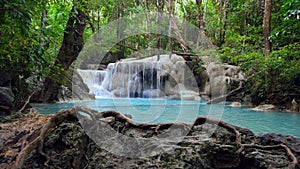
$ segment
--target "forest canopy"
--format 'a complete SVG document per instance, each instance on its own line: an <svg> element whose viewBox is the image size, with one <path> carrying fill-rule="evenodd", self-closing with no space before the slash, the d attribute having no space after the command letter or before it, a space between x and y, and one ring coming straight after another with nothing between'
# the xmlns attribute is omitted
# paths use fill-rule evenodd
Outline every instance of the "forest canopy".
<svg viewBox="0 0 300 169"><path fill-rule="evenodd" d="M32 91L40 90L42 84L47 78L58 84L57 86L63 85L68 76L66 72L70 69L70 65L63 62L62 50L67 50L64 45L69 30L83 37L82 41L86 40L96 31L104 27L110 22L123 16L132 15L136 13L159 12L185 19L201 29L216 48L219 55L223 62L239 66L246 73L248 80L246 87L246 91L251 97L254 104L265 102L285 106L290 104L293 99L300 101L300 0L230 0L125 0L46 0L5 0L0 2L1 6L0 21L0 70L7 72L12 79L12 87L18 101L24 101ZM125 39L111 49L110 54L116 59L125 58L137 50L157 47L167 51L198 54L184 47L183 43L162 35L142 34ZM83 46L78 45L78 49L77 54ZM82 30L81 34L78 29Z"/></svg>

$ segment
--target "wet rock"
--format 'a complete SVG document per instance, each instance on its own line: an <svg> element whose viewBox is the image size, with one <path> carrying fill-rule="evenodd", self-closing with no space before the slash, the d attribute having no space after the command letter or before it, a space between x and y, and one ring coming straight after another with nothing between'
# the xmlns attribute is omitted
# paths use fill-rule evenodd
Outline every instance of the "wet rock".
<svg viewBox="0 0 300 169"><path fill-rule="evenodd" d="M147 57L148 58L139 59L133 58L123 59L115 63L110 63L107 67L105 76L101 82L96 84L102 88L92 92L97 96L103 97L103 93L96 93L100 90L104 90L110 93L110 95L117 97L132 97L161 98L166 98L173 97L174 94L171 90L178 84L184 85L188 91L189 90L198 93L197 83L192 73L186 63L183 57L174 54L170 57L169 55L160 55L160 59L157 61L157 56ZM99 71L92 70L94 74ZM189 99L193 99L193 97L189 97ZM181 96L176 98L181 99ZM83 71L79 70L81 72Z"/></svg>
<svg viewBox="0 0 300 169"><path fill-rule="evenodd" d="M275 111L279 109L274 105L270 104L262 104L254 108L252 108L252 110L257 111Z"/></svg>
<svg viewBox="0 0 300 169"><path fill-rule="evenodd" d="M239 70L239 67L231 65L219 63L217 62L211 62L204 67L206 67L206 71L209 78L208 79L204 89L200 91L206 92L204 93L212 98L220 97L239 87L239 83L245 80L246 78L244 74L244 73ZM227 96L227 100L235 101L239 101L243 96L244 95L238 95L238 93L235 94L230 96Z"/></svg>
<svg viewBox="0 0 300 169"><path fill-rule="evenodd" d="M95 100L95 95L89 93L89 89L87 85L83 82L83 80L76 70L73 73L74 73L71 79L67 81L67 82L66 86L62 86L58 97L60 102L70 101L79 100ZM70 69L69 72L73 72ZM71 74L73 74L72 73L68 73Z"/></svg>
<svg viewBox="0 0 300 169"><path fill-rule="evenodd" d="M233 102L227 106L234 107L241 107L243 105L239 102Z"/></svg>

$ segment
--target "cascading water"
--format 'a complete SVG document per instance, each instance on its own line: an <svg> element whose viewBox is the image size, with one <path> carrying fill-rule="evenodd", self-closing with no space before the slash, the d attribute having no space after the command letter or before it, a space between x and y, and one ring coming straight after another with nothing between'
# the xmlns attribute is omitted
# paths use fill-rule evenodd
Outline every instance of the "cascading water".
<svg viewBox="0 0 300 169"><path fill-rule="evenodd" d="M169 55L161 55L158 62L156 56L150 57L143 59L126 59L113 63L108 64L106 71L92 70L78 70L78 72L82 77L84 81L88 86L91 93L95 94L96 97L127 97L150 98L163 98L182 99L183 95L190 95L187 98L194 100L199 98L197 91L189 91L184 84L184 77L186 72L185 60L181 56L173 55L170 59Z"/></svg>
<svg viewBox="0 0 300 169"><path fill-rule="evenodd" d="M106 76L107 72L108 71L92 70L84 70L78 69L77 71L82 78L85 84L87 84L88 88L90 89L90 93L93 94L95 94L95 96L110 97L112 97L111 96L110 92L104 89L102 85L103 82Z"/></svg>

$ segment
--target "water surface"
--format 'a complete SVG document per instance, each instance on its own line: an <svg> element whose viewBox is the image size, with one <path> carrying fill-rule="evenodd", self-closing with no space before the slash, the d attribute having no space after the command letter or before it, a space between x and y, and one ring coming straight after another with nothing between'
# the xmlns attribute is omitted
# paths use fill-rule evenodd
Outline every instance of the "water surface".
<svg viewBox="0 0 300 169"><path fill-rule="evenodd" d="M300 138L300 114L281 112L258 112L250 110L250 107L245 106L241 108L231 107L228 106L229 103L223 103L211 105L206 105L205 102L193 101L172 100L156 99L126 99L114 98L104 99L102 98L95 101L89 101L69 103L49 104L35 104L32 106L36 108L43 114L50 114L62 109L67 109L73 106L87 106L91 108L96 109L99 111L110 110L116 110L125 114L131 114L134 121L142 123L178 122L192 123L197 116L205 116L221 120L229 123L235 125L250 129L256 134L271 132L294 136Z"/></svg>

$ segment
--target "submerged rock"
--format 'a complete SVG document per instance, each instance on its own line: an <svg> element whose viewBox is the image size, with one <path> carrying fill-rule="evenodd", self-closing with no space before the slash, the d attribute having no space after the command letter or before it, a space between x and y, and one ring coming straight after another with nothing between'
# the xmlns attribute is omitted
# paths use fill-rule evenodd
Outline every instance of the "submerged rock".
<svg viewBox="0 0 300 169"><path fill-rule="evenodd" d="M294 157L299 158L299 150L300 140L289 136L275 135L262 135L256 136L249 130L233 126L224 122L220 122L202 117L198 118L193 125L172 123L156 124L138 124L133 122L125 116L117 112L111 111L99 113L83 107L77 107L76 109L62 110L54 115L43 128L35 128L35 132L28 132L29 129L24 129L11 136L7 136L2 143L0 167L3 168L198 168L241 168L245 169L266 168L299 168ZM95 132L101 130L106 126L110 126L115 132L121 134L116 137L109 137L107 133L100 135L96 138L91 139L84 129L87 126L92 127ZM151 153L140 154L142 149L133 149L138 147L136 142L129 142L120 136L125 136L130 140L136 140L141 141L154 140L148 149ZM77 117L76 110L84 112L90 115L90 117ZM179 133L185 133L171 139L162 136L167 133L176 135ZM118 155L117 152L125 152L128 150L137 150L133 154L123 155ZM97 139L103 140L108 144L104 146L99 145ZM0 125L1 129L4 130L10 125ZM37 119L34 123L38 123L40 116L32 116ZM114 144L115 141L121 141L122 144ZM109 147L110 147L117 151L109 151ZM151 151L155 148L155 152Z"/></svg>

